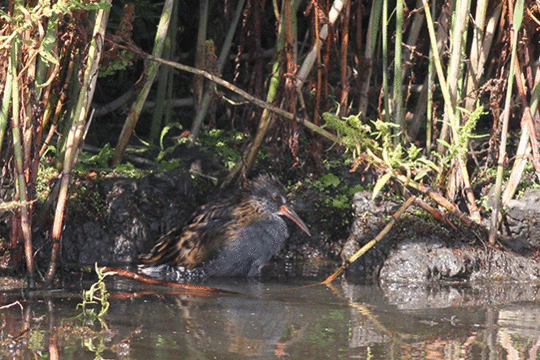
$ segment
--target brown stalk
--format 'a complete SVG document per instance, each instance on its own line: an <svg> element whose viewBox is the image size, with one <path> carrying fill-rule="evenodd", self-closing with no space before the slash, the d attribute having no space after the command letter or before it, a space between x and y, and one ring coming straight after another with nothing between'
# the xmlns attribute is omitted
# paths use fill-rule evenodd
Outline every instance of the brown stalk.
<svg viewBox="0 0 540 360"><path fill-rule="evenodd" d="M59 359L58 340L56 333L52 332L52 333L49 337L49 344L48 348L50 357L51 360L55 360Z"/></svg>
<svg viewBox="0 0 540 360"><path fill-rule="evenodd" d="M296 64L295 60L296 50L296 44L295 37L293 33L293 13L292 5L290 1L285 1L283 10L285 15L285 42L284 46L286 61L287 72L286 85L288 91L288 88L293 86L292 82L292 78L296 72ZM288 107L290 112L294 112L296 108L295 103L297 101L290 101ZM289 96L294 96L295 92L293 90Z"/></svg>
<svg viewBox="0 0 540 360"><path fill-rule="evenodd" d="M347 114L349 86L348 77L348 71L347 60L349 41L349 31L350 15L351 1L347 0L344 7L344 12L341 44L340 57L341 83L340 117L342 117Z"/></svg>
<svg viewBox="0 0 540 360"><path fill-rule="evenodd" d="M316 77L317 81L316 86L316 100L314 112L313 117L314 124L320 125L321 99L323 95L322 71L323 71L321 56L320 52L317 52L317 70ZM321 169L321 162L322 148L320 138L314 133L310 152L316 165L317 169ZM320 23L318 11L317 12L318 5L316 5L313 10L315 39L319 38Z"/></svg>
<svg viewBox="0 0 540 360"><path fill-rule="evenodd" d="M532 151L532 162L539 180L540 182L540 157L539 150L540 146L534 124L533 119L529 105L527 99L527 93L523 79L523 73L520 64L519 57L516 57L515 68L515 78L516 84L520 98L522 103L523 111L523 119L522 123L527 127L530 135L529 137L531 145Z"/></svg>
<svg viewBox="0 0 540 360"><path fill-rule="evenodd" d="M195 67L201 69L205 69L205 51L207 36L207 25L209 13L209 0L201 0L199 4L199 20L197 40L195 59ZM204 80L201 76L195 76L193 80L193 91L195 96L195 100L197 107L200 106L203 94L204 88L203 84Z"/></svg>
<svg viewBox="0 0 540 360"><path fill-rule="evenodd" d="M323 96L322 97L323 101L322 106L322 110L326 111L328 107L329 89L330 88L328 80L332 67L332 63L330 60L330 55L332 50L333 32L331 27L329 31L330 35L325 38L326 45L322 49L322 76L323 74L322 88L321 88ZM328 8L332 6L331 11L333 10L333 5L328 4Z"/></svg>
<svg viewBox="0 0 540 360"><path fill-rule="evenodd" d="M53 101L47 101L47 108L43 117L43 127L45 127L49 121L51 115L52 119L48 134L41 147L39 154L39 158L41 158L45 152L53 136L56 132L57 127L67 95L68 89L70 84L75 65L75 60L76 56L73 50L73 42L71 38L63 52L65 61L68 63L61 68L67 68L64 79L62 88L59 90L60 92L53 114L48 115L52 111ZM73 33L71 33L71 37L73 37Z"/></svg>
<svg viewBox="0 0 540 360"><path fill-rule="evenodd" d="M10 240L10 246L9 244L10 252L10 259L11 263L15 266L19 265L23 258L23 250L20 245L22 240L21 237L21 233L20 228L21 220L19 215L19 211L12 213L11 219Z"/></svg>
<svg viewBox="0 0 540 360"><path fill-rule="evenodd" d="M523 109L521 123L522 132L521 132L519 144L512 169L502 196L501 203L503 208L507 202L514 197L517 188L521 180L528 159L532 149L531 143L536 142L536 138L531 139L531 134L529 130L529 117L532 118L533 111L528 104L526 95L526 91L522 77L521 68L516 64L516 84L520 98L523 104ZM529 63L530 59L527 55L527 46L524 51L525 59L525 63ZM530 88L534 90L534 82L531 77L529 84ZM532 161L536 169L534 157ZM540 120L537 116L536 121L539 122Z"/></svg>
<svg viewBox="0 0 540 360"><path fill-rule="evenodd" d="M19 211L19 219L13 223L12 235L15 235L12 244L18 245L18 240L21 234L24 241L24 250L26 262L28 285L30 288L34 288L34 263L32 247L31 216L30 210L32 205L27 203L28 195L26 171L24 156L24 137L25 131L24 121L21 125L20 118L24 113L24 109L19 105L24 104L24 99L19 98L23 92L19 86L22 72L17 75L17 68L18 62L22 56L18 43L13 43L11 50L9 64L9 72L11 72L13 81L12 108L12 134L16 181L18 199L21 201L22 205ZM18 218L15 214L13 218Z"/></svg>
<svg viewBox="0 0 540 360"><path fill-rule="evenodd" d="M287 103L287 110L296 116L296 106L298 95L296 91L294 77L296 74L296 49L297 47L293 30L297 30L293 28L293 11L291 1L285 1L283 10L285 15L285 42L284 46L286 62L285 95L280 101ZM289 123L290 129L289 140L289 148L295 160L293 167L298 164L298 138L297 123L293 121Z"/></svg>
<svg viewBox="0 0 540 360"><path fill-rule="evenodd" d="M501 216L501 199L503 176L504 174L505 160L507 156L507 146L509 121L512 104L512 96L513 84L517 75L515 68L519 63L518 53L517 52L521 27L521 20L517 20L523 16L523 7L519 14L513 14L514 10L520 11L516 3L516 8L509 7L509 18L514 19L510 30L510 36L511 54L504 107L503 113L500 117L500 145L499 143L496 177L494 188L493 197L494 201L491 216L489 239L490 244L494 245L497 239Z"/></svg>
<svg viewBox="0 0 540 360"><path fill-rule="evenodd" d="M67 199L71 176L71 171L76 162L79 146L83 143L85 125L88 109L91 104L96 84L99 61L102 55L104 34L109 12L109 9L101 9L96 13L92 39L89 46L89 50L86 62L86 67L83 77L83 81L66 143L63 165L60 180L60 185L52 232L52 240L53 244L50 257L50 261L46 276L46 285L50 285L54 278L56 271L60 249L62 231L64 220L66 203Z"/></svg>
<svg viewBox="0 0 540 360"><path fill-rule="evenodd" d="M68 62L63 86L60 90L60 95L55 107L48 133L43 143L39 152L38 159L41 159L45 153L57 129L58 123L67 97L68 89L74 70L76 57L73 51L73 42L70 40L69 45L64 53L65 60ZM44 204L42 204L41 209L34 222L35 227L39 229L53 210L54 202L58 200L58 195L60 187L60 182L57 182L51 190ZM48 107L45 112L43 122L47 122L49 117L48 112L51 111ZM47 105L53 107L52 102L49 101Z"/></svg>

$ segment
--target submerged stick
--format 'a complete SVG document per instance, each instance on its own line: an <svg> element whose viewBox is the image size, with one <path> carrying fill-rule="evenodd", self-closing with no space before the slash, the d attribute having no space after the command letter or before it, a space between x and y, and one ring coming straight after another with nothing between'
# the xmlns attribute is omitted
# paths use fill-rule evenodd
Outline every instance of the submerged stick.
<svg viewBox="0 0 540 360"><path fill-rule="evenodd" d="M155 285L184 290L191 291L207 292L224 294L235 295L240 295L242 294L232 291L226 290L199 285L178 283L170 281L162 280L157 279L146 276L127 270L120 269L108 267L103 267L104 272L112 272L121 277L135 280L148 285Z"/></svg>
<svg viewBox="0 0 540 360"><path fill-rule="evenodd" d="M369 242L366 244L342 264L338 270L336 271L320 284L328 285L330 283L343 273L345 269L370 249L386 235L406 209L415 201L416 197L413 195L404 203L392 217L392 218L389 222L379 234Z"/></svg>

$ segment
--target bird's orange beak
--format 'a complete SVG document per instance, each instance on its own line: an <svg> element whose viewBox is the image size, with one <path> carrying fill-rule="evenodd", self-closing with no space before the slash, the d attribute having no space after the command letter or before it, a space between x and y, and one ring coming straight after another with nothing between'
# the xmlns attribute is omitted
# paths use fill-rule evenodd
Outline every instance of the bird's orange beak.
<svg viewBox="0 0 540 360"><path fill-rule="evenodd" d="M300 218L296 213L295 211L290 208L286 205L281 205L279 209L279 213L289 218L290 219L300 227L304 232L308 234L308 236L312 236L311 235L306 225Z"/></svg>

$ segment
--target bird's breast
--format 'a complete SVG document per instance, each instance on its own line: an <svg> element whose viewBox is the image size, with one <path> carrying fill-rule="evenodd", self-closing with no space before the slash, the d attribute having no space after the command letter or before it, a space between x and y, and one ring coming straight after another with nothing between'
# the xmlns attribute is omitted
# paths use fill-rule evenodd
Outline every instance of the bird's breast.
<svg viewBox="0 0 540 360"><path fill-rule="evenodd" d="M275 218L256 222L235 229L228 234L227 238L217 256L212 260L208 266L208 271L211 276L253 276L259 273L260 269L265 266L273 254L275 254L282 246L285 240L289 235L286 223L282 218Z"/></svg>
<svg viewBox="0 0 540 360"><path fill-rule="evenodd" d="M236 243L241 243L260 244L260 246L269 246L273 244L280 245L289 235L288 228L284 220L280 217L276 217L258 221L254 221L237 228L234 228L230 234L230 238Z"/></svg>

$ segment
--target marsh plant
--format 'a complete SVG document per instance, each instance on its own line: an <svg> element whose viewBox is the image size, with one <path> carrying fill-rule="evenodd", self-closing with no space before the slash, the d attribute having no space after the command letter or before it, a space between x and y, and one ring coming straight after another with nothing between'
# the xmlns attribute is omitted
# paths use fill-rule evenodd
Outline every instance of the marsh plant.
<svg viewBox="0 0 540 360"><path fill-rule="evenodd" d="M107 289L104 281L106 277L116 273L112 271L106 271L106 268L102 267L103 268L98 267L96 262L95 266L95 270L99 280L91 286L89 290L83 290L82 297L82 302L77 305L77 308L81 307L82 313L78 316L93 323L97 319L103 325L102 319L109 309L110 304L108 300L110 295Z"/></svg>

